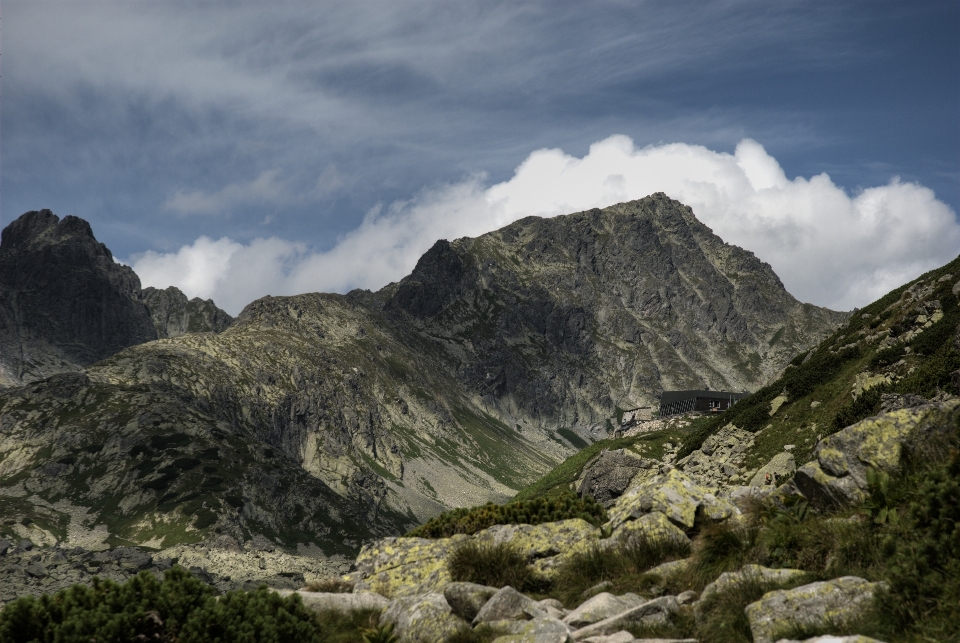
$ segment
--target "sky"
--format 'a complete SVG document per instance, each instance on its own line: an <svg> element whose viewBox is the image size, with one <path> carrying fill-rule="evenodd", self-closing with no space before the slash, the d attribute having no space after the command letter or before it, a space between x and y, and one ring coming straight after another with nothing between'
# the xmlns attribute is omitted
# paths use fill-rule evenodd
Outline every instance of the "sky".
<svg viewBox="0 0 960 643"><path fill-rule="evenodd" d="M790 292L803 301L847 311L960 254L960 3L952 1L596 1L294 2L5 0L0 7L0 225L40 207L86 219L117 259L134 267L145 286L177 286L191 296L211 297L233 315L258 296L380 287L405 276L436 239L479 235L527 215L553 216L664 192L685 203L725 241L742 246L771 264Z"/></svg>

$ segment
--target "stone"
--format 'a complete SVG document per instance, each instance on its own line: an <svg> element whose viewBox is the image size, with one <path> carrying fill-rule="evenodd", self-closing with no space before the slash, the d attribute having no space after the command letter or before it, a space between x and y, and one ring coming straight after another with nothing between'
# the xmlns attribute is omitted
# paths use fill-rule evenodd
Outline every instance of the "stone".
<svg viewBox="0 0 960 643"><path fill-rule="evenodd" d="M866 472L868 467L891 473L899 468L903 445L910 439L920 440L947 432L960 419L960 399L946 401L897 410L863 420L821 440L814 449L815 460L805 464L797 470L793 480L798 491L815 507L842 507L862 502L867 496Z"/></svg>
<svg viewBox="0 0 960 643"><path fill-rule="evenodd" d="M580 628L624 612L645 602L645 601L635 594L629 593L622 596L616 596L607 592L603 592L589 599L570 612L567 616L561 619L573 628Z"/></svg>
<svg viewBox="0 0 960 643"><path fill-rule="evenodd" d="M330 611L345 614L360 610L383 610L390 605L390 600L374 592L344 593L313 592L302 590L291 590L282 589L276 590L278 594L284 597L296 594L301 598L304 606L318 613Z"/></svg>
<svg viewBox="0 0 960 643"><path fill-rule="evenodd" d="M442 641L452 636L467 626L462 620L453 614L449 605L442 594L436 592L419 595L408 595L392 600L381 616L380 625L392 624L396 635L401 643L418 643L424 641Z"/></svg>
<svg viewBox="0 0 960 643"><path fill-rule="evenodd" d="M601 546L605 548L626 546L643 541L671 542L681 546L690 546L690 540L684 531L671 522L666 515L658 511L654 511L624 523L614 530L610 538L600 541Z"/></svg>
<svg viewBox="0 0 960 643"><path fill-rule="evenodd" d="M693 558L688 558L666 562L647 570L646 574L654 575L663 578L667 578L675 575L679 575L687 573L693 564Z"/></svg>
<svg viewBox="0 0 960 643"><path fill-rule="evenodd" d="M498 588L467 582L453 582L443 586L443 594L453 613L467 621L472 621L486 602L497 592Z"/></svg>
<svg viewBox="0 0 960 643"><path fill-rule="evenodd" d="M4 539L0 539L0 556L6 555L9 550L14 546L10 541Z"/></svg>
<svg viewBox="0 0 960 643"><path fill-rule="evenodd" d="M783 639L778 640L777 643L883 643L883 642L873 638L861 635L840 636L828 635L825 635L807 639L802 641Z"/></svg>
<svg viewBox="0 0 960 643"><path fill-rule="evenodd" d="M860 618L871 604L876 591L881 587L882 583L873 583L859 577L847 576L832 580L812 583L788 590L779 590L766 593L760 600L748 605L745 609L755 643L774 643L780 634L796 628L812 627L816 628L841 627Z"/></svg>
<svg viewBox="0 0 960 643"><path fill-rule="evenodd" d="M777 454L766 464L760 468L750 481L749 485L754 487L763 486L779 486L778 478L781 481L785 480L794 474L796 467L795 459L792 453L785 451Z"/></svg>
<svg viewBox="0 0 960 643"><path fill-rule="evenodd" d="M691 590L687 590L677 595L677 601L679 605L685 605L693 603L697 600L699 595L695 591Z"/></svg>
<svg viewBox="0 0 960 643"><path fill-rule="evenodd" d="M356 570L343 577L345 581L353 583L356 591L373 591L392 598L417 595L441 591L443 587L452 581L446 562L457 544L464 542L468 537L460 535L451 538L435 539L413 538L386 538L364 545L356 560Z"/></svg>
<svg viewBox="0 0 960 643"><path fill-rule="evenodd" d="M881 398L880 413L886 413L898 410L922 405L929 402L921 396L913 394L882 393Z"/></svg>
<svg viewBox="0 0 960 643"><path fill-rule="evenodd" d="M532 599L519 592L510 586L506 586L497 591L494 595L490 597L478 612L472 621L473 625L491 621L510 620L527 620L546 617L547 615L545 608Z"/></svg>
<svg viewBox="0 0 960 643"><path fill-rule="evenodd" d="M665 596L644 603L638 606L574 631L572 636L577 642L592 636L611 634L633 624L638 624L651 626L666 624L679 607L675 597L671 596Z"/></svg>
<svg viewBox="0 0 960 643"><path fill-rule="evenodd" d="M524 623L516 632L495 638L492 643L569 643L571 639L570 629L560 621L552 618L546 618L540 617Z"/></svg>
<svg viewBox="0 0 960 643"><path fill-rule="evenodd" d="M630 488L607 513L610 519L607 524L615 530L628 521L654 511L662 513L674 523L684 529L692 529L696 523L698 515L713 520L723 520L740 511L728 501L717 497L712 490L699 485L689 476L678 470L674 469L658 475Z"/></svg>
<svg viewBox="0 0 960 643"><path fill-rule="evenodd" d="M784 583L803 578L807 574L803 570L786 568L774 569L754 564L749 564L734 572L724 572L715 580L707 585L701 593L700 597L695 606L695 610L699 612L698 606L703 605L705 601L718 594L736 589L740 585L747 582L755 582L765 584L775 584Z"/></svg>
<svg viewBox="0 0 960 643"><path fill-rule="evenodd" d="M163 290L151 287L144 288L141 293L141 298L147 307L159 338L171 338L192 332L222 332L232 323L233 318L214 304L210 299L202 300L198 298L188 299L184 293L173 285Z"/></svg>
<svg viewBox="0 0 960 643"><path fill-rule="evenodd" d="M607 508L611 506L617 497L621 496L628 486L636 473L642 468L650 468L639 458L616 451L604 450L584 468L577 491L579 497L583 498L589 496Z"/></svg>
<svg viewBox="0 0 960 643"><path fill-rule="evenodd" d="M625 630L620 631L609 635L594 636L583 640L586 643L633 643L635 640L634 636Z"/></svg>
<svg viewBox="0 0 960 643"><path fill-rule="evenodd" d="M577 518L535 525L523 524L496 525L479 532L471 537L482 543L508 544L526 557L537 575L546 579L552 578L563 561L577 553L586 551L598 542L601 531L584 520Z"/></svg>
<svg viewBox="0 0 960 643"><path fill-rule="evenodd" d="M47 576L47 571L45 567L38 562L32 562L27 564L25 568L26 573L35 578L42 578Z"/></svg>

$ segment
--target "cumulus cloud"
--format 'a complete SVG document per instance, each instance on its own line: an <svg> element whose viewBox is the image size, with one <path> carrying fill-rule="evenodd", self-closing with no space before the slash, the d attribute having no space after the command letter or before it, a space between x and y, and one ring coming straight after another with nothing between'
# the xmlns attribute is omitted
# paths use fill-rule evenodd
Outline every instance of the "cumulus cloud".
<svg viewBox="0 0 960 643"><path fill-rule="evenodd" d="M409 273L419 256L439 238L475 236L529 215L552 216L608 205L662 192L691 206L696 216L726 241L751 250L771 264L791 293L802 300L842 310L862 306L900 284L953 258L960 247L960 228L955 213L925 186L893 179L887 184L849 194L824 174L788 179L778 162L758 142L744 138L732 155L681 143L636 148L629 137L615 135L594 144L582 159L555 148L532 152L508 181L487 187L484 176L475 176L458 184L425 191L411 199L371 210L362 223L327 252L310 252L303 244L274 238L256 240L245 246L224 238L214 242L204 237L175 253L147 253L131 263L146 285L176 285L191 295L209 296L233 314L257 296L315 291L345 291L355 287L378 288Z"/></svg>

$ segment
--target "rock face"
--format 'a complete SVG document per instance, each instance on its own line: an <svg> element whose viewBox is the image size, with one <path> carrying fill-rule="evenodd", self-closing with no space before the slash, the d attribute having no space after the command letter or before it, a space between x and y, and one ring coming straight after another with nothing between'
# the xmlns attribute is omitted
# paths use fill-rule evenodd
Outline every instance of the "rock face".
<svg viewBox="0 0 960 643"><path fill-rule="evenodd" d="M882 583L872 583L858 577L848 576L828 581L818 582L788 590L779 590L767 593L758 601L747 606L745 610L755 643L774 643L781 633L804 627L825 628L840 628L862 616L869 607L874 595Z"/></svg>
<svg viewBox="0 0 960 643"><path fill-rule="evenodd" d="M578 494L581 498L589 496L608 508L613 504L616 498L623 494L635 474L642 468L647 468L640 459L623 453L604 450L597 458L584 469L582 480L578 489Z"/></svg>
<svg viewBox="0 0 960 643"><path fill-rule="evenodd" d="M76 371L124 348L157 338L147 307L140 299L140 280L129 267L117 264L109 250L95 239L88 222L69 215L62 220L49 210L27 212L4 229L0 241L0 386L9 386L32 381L61 372Z"/></svg>
<svg viewBox="0 0 960 643"><path fill-rule="evenodd" d="M814 452L816 460L803 465L795 474L793 484L814 506L827 507L847 506L863 501L868 494L867 473L868 468L891 473L899 468L904 444L909 440L924 440L950 430L960 417L960 400L953 399L946 402L910 407L866 419L825 438L816 445Z"/></svg>
<svg viewBox="0 0 960 643"><path fill-rule="evenodd" d="M110 535L137 543L203 540L222 532L239 540L261 536L289 548L311 543L332 552L374 535L398 533L448 507L502 501L588 441L604 436L616 409L648 405L662 387L753 389L847 316L800 303L788 294L770 268L748 252L723 243L683 205L660 194L638 201L551 219L528 218L478 238L437 242L408 277L377 292L267 297L251 303L222 333L188 333L133 346L109 356L106 348L80 377L47 380L1 394L0 485L13 484L25 517L42 514L40 502L68 502L74 507L123 507L93 520L108 526ZM218 329L224 321L213 307L188 302L172 291L139 291L134 274L110 262L111 270L128 279L125 300L140 313L145 336L201 328ZM9 238L39 239L62 227L47 215L27 217ZM110 254L86 234L97 249L102 264ZM603 492L613 496L622 478Z"/></svg>
<svg viewBox="0 0 960 643"><path fill-rule="evenodd" d="M162 290L151 287L142 290L141 298L148 307L158 338L171 338L194 332L222 332L233 322L233 318L214 304L211 299L203 300L199 298L188 299L184 293L174 286Z"/></svg>

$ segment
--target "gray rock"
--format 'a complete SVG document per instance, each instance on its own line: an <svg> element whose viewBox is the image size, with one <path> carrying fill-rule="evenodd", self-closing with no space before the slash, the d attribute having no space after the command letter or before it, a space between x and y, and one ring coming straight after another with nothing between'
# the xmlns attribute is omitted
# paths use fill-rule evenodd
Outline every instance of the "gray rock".
<svg viewBox="0 0 960 643"><path fill-rule="evenodd" d="M749 485L755 487L764 486L771 486L775 487L794 474L796 467L795 459L792 453L786 452L780 452L773 457L769 462L759 469L750 481Z"/></svg>
<svg viewBox="0 0 960 643"><path fill-rule="evenodd" d="M203 300L199 298L188 299L186 295L174 286L162 290L151 287L142 289L141 298L147 306L159 338L170 338L193 332L223 332L234 320L230 315L216 306L211 299Z"/></svg>
<svg viewBox="0 0 960 643"><path fill-rule="evenodd" d="M675 597L667 596L652 600L613 616L574 631L573 638L578 641L594 636L611 634L618 631L631 624L656 625L662 625L667 623L671 615L675 613L679 607Z"/></svg>
<svg viewBox="0 0 960 643"><path fill-rule="evenodd" d="M35 578L43 578L47 575L47 571L45 567L38 562L30 562L25 568L26 573Z"/></svg>
<svg viewBox="0 0 960 643"><path fill-rule="evenodd" d="M910 394L903 394L885 393L881 395L881 413L885 413L898 410L922 405L928 403L928 400L918 395Z"/></svg>
<svg viewBox="0 0 960 643"><path fill-rule="evenodd" d="M936 436L948 433L960 418L960 400L953 399L948 401L928 404L886 413L860 421L820 441L814 449L815 460L805 464L796 472L793 481L798 491L816 507L846 506L862 502L867 496L866 470L870 467L887 472L899 470L903 445L912 440L921 443Z"/></svg>
<svg viewBox="0 0 960 643"><path fill-rule="evenodd" d="M295 594L299 596L305 606L317 612L333 611L342 614L348 614L353 611L364 610L383 610L389 606L391 601L385 597L372 592L348 593L328 593L281 589L276 592L285 597Z"/></svg>
<svg viewBox="0 0 960 643"><path fill-rule="evenodd" d="M545 608L532 599L522 594L510 586L506 586L497 591L483 606L472 621L474 625L488 621L511 620L528 620L536 618L543 618L547 616Z"/></svg>
<svg viewBox="0 0 960 643"><path fill-rule="evenodd" d="M566 625L557 619L546 617L539 617L529 621L519 623L512 628L512 633L495 638L493 643L569 643L571 639L571 631Z"/></svg>
<svg viewBox="0 0 960 643"><path fill-rule="evenodd" d="M736 590L739 586L745 583L758 583L765 584L784 583L801 578L807 573L802 570L783 568L774 569L754 564L749 564L734 572L724 572L715 580L705 587L695 605L695 610L699 613L699 607L707 600L718 594L732 590Z"/></svg>
<svg viewBox="0 0 960 643"><path fill-rule="evenodd" d="M563 618L563 621L572 627L579 628L589 625L618 614L643 604L645 601L635 594L627 594L619 596L604 592L593 597L580 605Z"/></svg>
<svg viewBox="0 0 960 643"><path fill-rule="evenodd" d="M464 622L452 613L451 609L441 593L429 593L424 595L406 596L394 599L384 611L380 620L381 625L392 624L401 643L417 643L425 641L443 641L467 626Z"/></svg>
<svg viewBox="0 0 960 643"><path fill-rule="evenodd" d="M691 604L697 600L699 596L695 591L691 590L687 590L677 595L677 600L678 604L683 605Z"/></svg>
<svg viewBox="0 0 960 643"><path fill-rule="evenodd" d="M0 556L6 555L9 550L13 547L12 543L4 539L0 539Z"/></svg>
<svg viewBox="0 0 960 643"><path fill-rule="evenodd" d="M755 643L774 643L780 635L792 629L810 627L820 628L829 627L841 627L860 618L871 604L876 591L881 587L881 583L873 583L858 577L847 576L829 581L817 582L792 589L768 592L759 601L749 604L745 609Z"/></svg>
<svg viewBox="0 0 960 643"><path fill-rule="evenodd" d="M472 621L486 602L497 592L497 588L468 582L454 582L445 585L442 592L453 613L467 621Z"/></svg>
<svg viewBox="0 0 960 643"><path fill-rule="evenodd" d="M578 490L578 495L582 498L590 496L605 507L610 507L619 496L626 490L634 476L644 465L641 459L615 451L603 450L584 470L581 483Z"/></svg>

